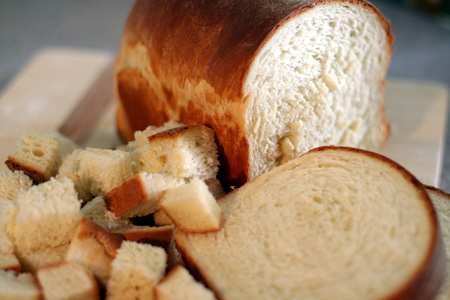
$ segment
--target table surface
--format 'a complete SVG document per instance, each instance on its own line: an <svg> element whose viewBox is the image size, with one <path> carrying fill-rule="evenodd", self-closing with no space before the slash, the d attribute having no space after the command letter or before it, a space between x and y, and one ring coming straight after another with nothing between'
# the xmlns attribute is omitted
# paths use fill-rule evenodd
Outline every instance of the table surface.
<svg viewBox="0 0 450 300"><path fill-rule="evenodd" d="M71 47L83 49L96 49L115 53L119 44L124 24L129 11L134 1L130 0L98 0L94 1L84 0L73 1L67 0L56 1L44 0L0 0L0 90L2 90L27 63L37 51L44 47ZM391 22L393 32L396 38L394 45L396 48L387 77L396 77L441 83L450 88L450 20L444 17L431 15L410 7L404 6L397 2L376 0L372 1ZM450 131L450 118L447 118L447 133L440 187L450 192L450 139L448 135Z"/></svg>

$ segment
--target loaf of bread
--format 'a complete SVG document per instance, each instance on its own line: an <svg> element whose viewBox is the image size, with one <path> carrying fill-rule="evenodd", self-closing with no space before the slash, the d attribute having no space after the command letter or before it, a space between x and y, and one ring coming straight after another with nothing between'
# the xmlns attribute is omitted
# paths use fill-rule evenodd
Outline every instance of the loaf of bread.
<svg viewBox="0 0 450 300"><path fill-rule="evenodd" d="M129 16L116 62L115 77L116 95L119 101L118 120L119 131L124 139L133 139L133 131L145 129L149 124L159 126L170 119L189 125L204 124L214 129L223 154L221 164L231 185L239 185L314 147L321 145L344 145L377 150L386 140L389 129L383 110L384 81L390 59L393 40L389 24L376 8L364 0L275 1L271 0L179 1L138 0Z"/></svg>
<svg viewBox="0 0 450 300"><path fill-rule="evenodd" d="M176 241L188 262L214 291L220 299L359 299L432 299L437 293L445 274L445 252L436 214L424 188L417 179L396 163L376 153L350 148L322 147L311 151L251 181L218 201L223 210L223 226L219 232L204 234L186 234L176 231Z"/></svg>

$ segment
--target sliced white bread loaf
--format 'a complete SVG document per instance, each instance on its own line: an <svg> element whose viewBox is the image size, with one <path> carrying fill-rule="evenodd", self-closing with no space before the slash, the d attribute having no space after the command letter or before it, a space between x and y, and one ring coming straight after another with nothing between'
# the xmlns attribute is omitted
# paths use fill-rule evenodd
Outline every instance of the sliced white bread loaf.
<svg viewBox="0 0 450 300"><path fill-rule="evenodd" d="M48 265L59 263L64 261L67 252L69 247L69 243L67 243L62 245L54 247L48 247L41 249L35 250L31 252L25 252L19 249L16 249L15 253L21 265L22 271L26 272L35 273L39 269Z"/></svg>
<svg viewBox="0 0 450 300"><path fill-rule="evenodd" d="M182 266L178 265L172 269L170 273L155 287L155 300L212 300L216 299L213 293L203 285L195 280L189 272Z"/></svg>
<svg viewBox="0 0 450 300"><path fill-rule="evenodd" d="M187 124L207 124L213 128L225 156L222 162L231 185L238 185L314 147L333 144L378 149L386 140L389 130L383 111L383 95L385 75L390 61L393 38L389 24L377 9L364 0L281 0L276 2L231 0L226 2L192 1L187 6L183 0L173 1L138 0L130 13L117 59L115 82L116 94L119 101L118 122L119 131L125 139L130 139L135 130L141 130L148 125L160 125L170 119Z"/></svg>
<svg viewBox="0 0 450 300"><path fill-rule="evenodd" d="M209 190L207 185L201 179L194 179L187 184L177 187L169 189L164 192L159 202L161 208L172 221L178 230L187 233L202 233L218 231L221 225L222 210Z"/></svg>
<svg viewBox="0 0 450 300"><path fill-rule="evenodd" d="M105 197L105 201L108 209L115 214L116 217L127 218L138 216L146 216L158 210L158 201L161 195L166 189L176 187L185 184L185 180L177 178L167 174L148 174L143 172L136 175L131 179L125 182L108 192Z"/></svg>
<svg viewBox="0 0 450 300"><path fill-rule="evenodd" d="M105 287L110 277L111 269L111 262L115 257L118 249L119 249L123 239L120 235L114 234L107 231L102 227L91 221L82 219L72 240L69 248L66 254L65 260L78 264L89 270L94 276L102 287Z"/></svg>
<svg viewBox="0 0 450 300"><path fill-rule="evenodd" d="M42 287L44 298L47 300L100 300L99 288L97 283L91 272L84 268L76 264L67 261L47 266L38 270L36 275L40 285Z"/></svg>
<svg viewBox="0 0 450 300"><path fill-rule="evenodd" d="M223 188L222 184L219 179L215 178L214 179L206 180L205 182L208 187L209 190L216 200L224 196L225 194L224 188Z"/></svg>
<svg viewBox="0 0 450 300"><path fill-rule="evenodd" d="M77 173L85 190L88 190L91 195L96 196L103 196L108 192L125 181L131 179L133 175L131 167L131 162L129 153L125 151L104 149L87 148L78 155L78 168Z"/></svg>
<svg viewBox="0 0 450 300"><path fill-rule="evenodd" d="M56 173L59 161L60 149L60 142L57 137L49 134L25 131L22 135L9 155L5 163L10 170L21 170L35 181L38 183L48 181L51 177L56 175Z"/></svg>
<svg viewBox="0 0 450 300"><path fill-rule="evenodd" d="M12 200L16 198L18 194L21 190L27 190L32 186L32 181L29 176L25 175L24 171L7 171L3 172L0 172L0 198L8 200Z"/></svg>
<svg viewBox="0 0 450 300"><path fill-rule="evenodd" d="M106 300L118 299L122 300L131 299L148 299L150 300L154 298L154 287L159 281L164 276L167 262L167 256L165 251L161 248L129 241L124 241L117 252L117 256L112 263L111 273L111 277L108 282Z"/></svg>
<svg viewBox="0 0 450 300"><path fill-rule="evenodd" d="M222 229L218 232L205 234L184 234L176 230L176 240L186 259L221 299L414 299L432 299L436 294L442 282L445 271L445 254L437 217L427 193L419 181L398 164L378 154L352 148L322 147L311 151L257 178L227 195L218 202L224 212Z"/></svg>
<svg viewBox="0 0 450 300"><path fill-rule="evenodd" d="M20 194L14 201L17 207L17 214L15 220L13 233L15 246L18 251L24 253L30 253L37 250L41 250L50 247L57 247L69 243L81 218L80 207L80 202L77 197L72 181L66 178L60 179L53 178L49 181L32 187L27 191Z"/></svg>
<svg viewBox="0 0 450 300"><path fill-rule="evenodd" d="M198 125L170 129L148 137L148 144L138 148L131 152L131 156L133 163L133 169L135 173L139 172L156 173L165 173L180 178L190 179L196 177L204 180L216 178L219 164L218 160L217 147L214 140L214 131L206 126Z"/></svg>
<svg viewBox="0 0 450 300"><path fill-rule="evenodd" d="M447 193L439 189L429 186L427 186L427 192L431 199L437 212L440 223L444 241L447 256L446 267L446 274L445 279L436 300L450 300L450 194Z"/></svg>
<svg viewBox="0 0 450 300"><path fill-rule="evenodd" d="M42 300L44 299L41 291L38 285L36 278L32 275L28 273L17 273L13 271L6 271L0 270L0 299L5 300Z"/></svg>
<svg viewBox="0 0 450 300"><path fill-rule="evenodd" d="M14 222L17 212L16 206L12 201L3 199L0 198L0 270L14 270L19 271L21 270L21 266L15 254L14 247L13 238Z"/></svg>
<svg viewBox="0 0 450 300"><path fill-rule="evenodd" d="M84 219L95 222L96 223L104 228L109 231L121 231L133 228L132 222L127 219L121 219L116 217L112 212L108 210L106 204L102 196L98 196L92 200L85 205L81 209L81 213Z"/></svg>
<svg viewBox="0 0 450 300"><path fill-rule="evenodd" d="M137 130L134 134L134 140L128 143L126 147L127 151L131 151L137 148L145 145L148 144L148 137L155 134L171 129L179 127L182 127L187 126L181 123L171 120L159 127L157 126L149 126L143 130Z"/></svg>

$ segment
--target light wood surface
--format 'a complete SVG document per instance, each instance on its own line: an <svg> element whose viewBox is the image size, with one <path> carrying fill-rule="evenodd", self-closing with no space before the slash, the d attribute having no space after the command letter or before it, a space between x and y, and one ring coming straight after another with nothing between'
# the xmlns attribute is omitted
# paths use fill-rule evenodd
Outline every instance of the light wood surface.
<svg viewBox="0 0 450 300"><path fill-rule="evenodd" d="M45 131L56 130L67 124L71 116L80 114L75 111L82 100L88 98L88 101L102 96L102 89L109 85L96 84L115 57L111 53L65 49L50 48L39 51L0 95L0 161L4 161L23 131L28 130ZM439 187L445 132L448 92L443 86L433 83L415 82L399 79L388 79L386 86L386 113L391 126L391 137L382 153L398 162L410 171L424 183ZM88 126L93 127L88 136L83 137L83 146L103 148L112 148L120 144L116 134L115 121L115 101L103 101L106 108L96 111L98 122ZM6 170L6 166L0 163L0 171ZM104 95L111 95L110 91L104 91Z"/></svg>

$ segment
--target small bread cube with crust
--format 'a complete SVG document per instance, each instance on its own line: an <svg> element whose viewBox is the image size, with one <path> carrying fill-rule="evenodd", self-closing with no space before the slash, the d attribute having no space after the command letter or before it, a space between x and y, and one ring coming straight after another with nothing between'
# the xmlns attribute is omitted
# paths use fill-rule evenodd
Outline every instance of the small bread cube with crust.
<svg viewBox="0 0 450 300"><path fill-rule="evenodd" d="M32 178L35 182L40 183L47 181L56 174L57 169L60 157L60 140L55 135L27 131L23 133L5 162L9 169L14 170L21 170L26 174Z"/></svg>
<svg viewBox="0 0 450 300"><path fill-rule="evenodd" d="M155 212L158 208L158 201L162 193L167 189L185 184L185 180L177 178L167 174L148 174L144 172L137 175L108 192L105 197L105 201L108 209L115 214L116 217L127 218L138 216L145 216Z"/></svg>
<svg viewBox="0 0 450 300"><path fill-rule="evenodd" d="M186 233L202 233L218 231L221 225L222 210L209 190L207 185L201 179L193 179L191 182L185 185L170 189L165 192L161 198L159 204L161 208L173 222L177 229Z"/></svg>

